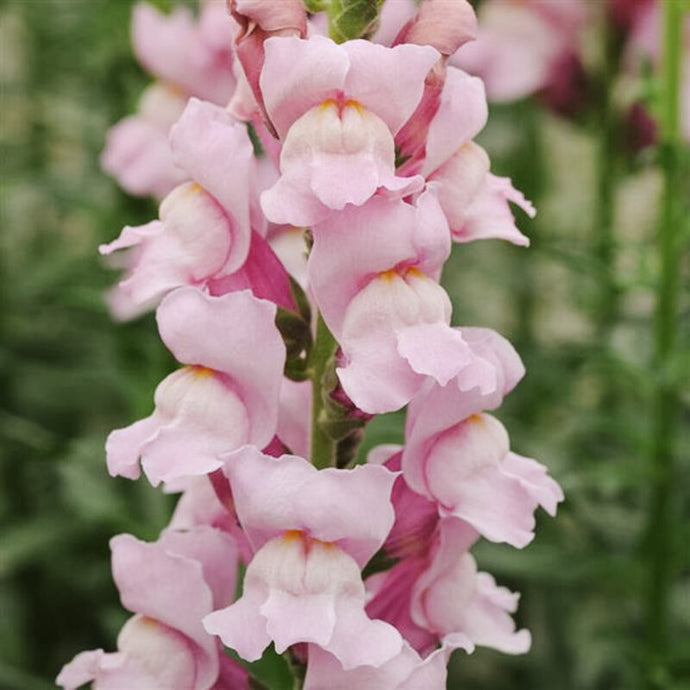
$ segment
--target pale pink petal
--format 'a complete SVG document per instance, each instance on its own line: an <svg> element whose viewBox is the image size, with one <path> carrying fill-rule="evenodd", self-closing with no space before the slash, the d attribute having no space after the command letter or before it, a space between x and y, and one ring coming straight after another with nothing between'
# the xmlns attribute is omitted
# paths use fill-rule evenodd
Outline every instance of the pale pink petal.
<svg viewBox="0 0 690 690"><path fill-rule="evenodd" d="M355 99L383 120L394 136L413 113L422 97L425 77L441 55L431 46L401 45L391 49L363 40L355 40L344 43L343 47L349 59L349 69L343 86L346 97ZM374 70L370 65L377 65Z"/></svg>
<svg viewBox="0 0 690 690"><path fill-rule="evenodd" d="M469 604L465 615L465 633L478 645L490 647L509 654L523 654L528 652L531 646L531 636L529 631L525 629L516 631L514 622L509 612L514 611L515 603L507 607L506 595L516 601L518 595L512 594L502 587L497 587L494 578L487 573L479 572L476 579L477 587L477 594Z"/></svg>
<svg viewBox="0 0 690 690"><path fill-rule="evenodd" d="M310 381L295 382L284 378L280 396L280 405L277 428L277 435L287 446L292 454L307 458L309 451L309 436L311 421L312 386Z"/></svg>
<svg viewBox="0 0 690 690"><path fill-rule="evenodd" d="M425 459L418 459L424 466L425 494L439 502L443 514L454 515L466 521L485 537L493 541L505 541L518 548L523 547L533 539L535 502L516 478L504 472L501 464L510 449L507 433L499 421L485 413L470 418L443 433L434 444Z"/></svg>
<svg viewBox="0 0 690 690"><path fill-rule="evenodd" d="M385 0L381 9L377 28L371 40L382 45L391 46L394 40L404 25L417 14L417 5L415 0Z"/></svg>
<svg viewBox="0 0 690 690"><path fill-rule="evenodd" d="M355 666L364 663L380 664L397 654L402 644L399 634L388 624L369 620L363 612L365 593L358 565L349 555L334 545L313 539L301 532L291 531L272 539L263 545L247 568L242 599L231 606L206 617L205 624L209 631L220 634L225 644L233 647L247 660L258 658L268 642L265 633L274 641L278 652L283 652L289 645L303 642L315 642L337 655L344 666Z"/></svg>
<svg viewBox="0 0 690 690"><path fill-rule="evenodd" d="M199 365L221 372L230 378L235 389L239 391L250 420L251 441L261 447L266 445L275 433L280 389L285 358L285 346L274 322L276 306L266 301L255 298L247 291L230 293L221 297L210 297L192 287L178 289L163 300L157 312L157 319L161 336L166 345L180 362ZM204 333L206 337L199 339L198 333Z"/></svg>
<svg viewBox="0 0 690 690"><path fill-rule="evenodd" d="M524 367L517 353L507 340L494 331L480 328L461 328L464 341L470 346L476 360L458 375L458 386L451 382L443 388L430 380L412 401L408 410L405 435L406 441L403 453L403 468L406 480L413 489L422 493L426 492L423 470L423 460L440 433L474 414L500 406L504 396L513 388L524 374ZM468 371L472 374L471 378L466 375ZM471 382L477 387L470 387Z"/></svg>
<svg viewBox="0 0 690 690"><path fill-rule="evenodd" d="M105 147L100 158L100 164L103 170L114 177L126 192L136 195L150 195L161 198L188 177L187 173L174 163L168 140L168 128L162 129L141 116L133 115L122 120L108 130Z"/></svg>
<svg viewBox="0 0 690 690"><path fill-rule="evenodd" d="M225 271L229 273L240 267L246 258L250 243L250 209L254 169L253 149L244 124L234 121L225 109L192 98L180 119L171 131L170 140L175 162L181 167L223 207L233 223L232 243L232 254L226 258Z"/></svg>
<svg viewBox="0 0 690 690"><path fill-rule="evenodd" d="M277 3L272 0L234 0L233 4L235 11L245 16L257 24L266 32L292 31L301 33L305 30L306 12L302 0L283 0Z"/></svg>
<svg viewBox="0 0 690 690"><path fill-rule="evenodd" d="M372 341L370 350L358 350L358 360L351 362L345 367L337 369L338 378L343 388L359 409L371 414L376 414L401 409L408 402L423 383L423 377L415 373L403 359L395 358L391 361L384 352L378 351L376 343Z"/></svg>
<svg viewBox="0 0 690 690"><path fill-rule="evenodd" d="M170 529L187 530L200 525L208 525L229 532L232 525L236 520L234 513L234 506L227 506L222 503L214 490L210 480L206 475L190 478L183 493L178 500L169 524Z"/></svg>
<svg viewBox="0 0 690 690"><path fill-rule="evenodd" d="M348 670L362 665L379 666L396 656L401 650L403 641L399 632L391 625L379 620L371 620L363 610L363 600L349 601L343 597L338 601L337 614L337 621L332 638L326 648L337 657L344 669Z"/></svg>
<svg viewBox="0 0 690 690"><path fill-rule="evenodd" d="M357 293L377 274L402 266L416 266L427 275L435 277L450 253L450 237L444 216L434 196L425 192L418 200L416 207L404 202L375 197L360 208L349 207L313 229L314 243L308 262L309 282L315 300L328 326L337 338L341 336L346 309ZM349 266L345 273L341 266Z"/></svg>
<svg viewBox="0 0 690 690"><path fill-rule="evenodd" d="M519 595L497 587L492 577L486 573L478 573L474 558L466 551L469 546L467 530L461 521L454 519L442 520L439 541L428 569L423 572L415 585L411 604L412 616L417 624L435 632L440 637L458 634L471 643L492 647L511 653L523 653L529 646L530 636L527 630L515 631L515 624L509 614L516 610Z"/></svg>
<svg viewBox="0 0 690 690"><path fill-rule="evenodd" d="M395 39L396 43L409 43L434 46L444 57L453 54L463 44L475 38L477 31L477 20L471 4L465 0L423 0L416 15L413 20L409 22Z"/></svg>
<svg viewBox="0 0 690 690"><path fill-rule="evenodd" d="M459 635L450 635L444 642L443 647L423 658L406 642L399 654L380 666L360 666L346 671L336 657L315 645L310 645L308 659L307 673L303 690L350 690L357 688L372 690L445 690L447 672L446 668L451 651L460 647L472 650L471 643Z"/></svg>
<svg viewBox="0 0 690 690"><path fill-rule="evenodd" d="M259 607L266 597L267 592L245 584L244 592L241 598L229 607L215 611L203 617L203 626L209 634L219 636L225 645L232 648L246 661L255 661L261 658L264 650L270 644L271 639L266 630L266 619L258 614Z"/></svg>
<svg viewBox="0 0 690 690"><path fill-rule="evenodd" d="M265 60L260 79L260 84L267 112L282 140L289 128L302 114L343 89L349 65L348 57L344 50L332 41L320 36L313 36L306 41L295 37L272 37L265 40ZM286 72L285 65L291 65Z"/></svg>
<svg viewBox="0 0 690 690"><path fill-rule="evenodd" d="M219 454L243 445L250 439L250 424L245 405L232 387L217 374L209 370L187 367L167 376L156 389L155 399L156 409L145 428L153 432L145 439L136 425L111 433L107 446L109 466L119 461L125 447L129 453L125 457L131 459L135 454L141 457L142 466L150 482L155 486L162 482L170 482L182 477L206 474L222 466Z"/></svg>
<svg viewBox="0 0 690 690"><path fill-rule="evenodd" d="M396 178L395 173L395 155L393 138L386 124L375 114L353 101L340 102L330 99L310 109L295 121L288 132L281 153L280 161L281 177L272 188L263 192L261 199L263 210L270 222L297 225L313 225L329 215L326 209L341 210L349 203L360 207L379 190L387 196L399 198L420 190L423 183L422 177Z"/></svg>
<svg viewBox="0 0 690 690"><path fill-rule="evenodd" d="M450 328L442 322L417 324L401 330L398 335L398 353L406 359L415 372L433 377L441 386L445 386L472 359L471 351L458 330Z"/></svg>
<svg viewBox="0 0 690 690"><path fill-rule="evenodd" d="M226 456L224 470L231 483L238 517L255 549L286 530L305 530L316 539L337 544L362 567L381 546L393 523L394 515L389 498L395 475L383 467L371 466L359 466L352 470L323 470L319 472L302 458L286 455L277 459L260 453L255 447L247 446Z"/></svg>
<svg viewBox="0 0 690 690"><path fill-rule="evenodd" d="M551 516L555 516L558 503L564 500L564 495L562 489L554 479L548 476L546 467L535 460L510 452L505 458L502 464L502 469L505 473L516 477L520 482L522 486L538 504L544 508Z"/></svg>
<svg viewBox="0 0 690 690"><path fill-rule="evenodd" d="M97 676L100 665L105 654L101 648L96 650L85 651L76 655L72 661L64 665L56 679L56 684L61 686L66 690L75 690L86 683L91 681Z"/></svg>
<svg viewBox="0 0 690 690"><path fill-rule="evenodd" d="M346 393L361 410L370 413L388 412L403 406L423 385L426 376L416 373L408 360L400 355L398 338L405 329L422 324L440 324L433 331L442 331L444 340L448 338L443 326L450 331L449 323L451 308L449 298L439 285L414 268L402 275L395 272L385 273L374 279L353 298L347 308L340 338L340 343L347 363L336 370ZM467 360L467 351L464 347L461 352L455 347L455 360L449 363L443 374L455 366L457 372ZM403 341L403 350L412 356L416 364L420 367L418 352L413 349L413 337ZM442 344L433 346L443 349Z"/></svg>
<svg viewBox="0 0 690 690"><path fill-rule="evenodd" d="M110 255L112 252L137 246L150 240L162 234L164 230L164 227L160 220L154 220L142 226L125 226L118 238L107 244L103 244L99 246L99 253L103 255Z"/></svg>
<svg viewBox="0 0 690 690"><path fill-rule="evenodd" d="M124 607L157 621L183 634L196 645L198 651L196 655L197 669L195 688L209 687L218 675L218 654L215 641L202 629L201 618L213 609L213 600L211 592L203 577L203 569L200 562L168 551L159 543L148 544L137 540L130 535L119 535L111 540L113 575ZM158 587L153 583L161 583Z"/></svg>
<svg viewBox="0 0 690 690"><path fill-rule="evenodd" d="M516 548L523 548L533 540L535 523L533 513L536 506L527 493L517 481L501 472L499 467L489 466L472 474L463 487L459 488L454 498L455 504L452 509L444 511L468 522L483 536L491 541L508 543Z"/></svg>
<svg viewBox="0 0 690 690"><path fill-rule="evenodd" d="M536 211L531 203L525 199L524 195L513 187L509 178L495 176L489 172L472 202L465 210L464 224L460 227L453 227L453 239L458 242L466 242L478 239L504 239L521 246L529 246L529 239L521 233L515 224L515 219L510 208L509 201L515 203L531 218L536 215Z"/></svg>
<svg viewBox="0 0 690 690"><path fill-rule="evenodd" d="M445 214L451 231L457 234L462 229L466 222L467 212L486 183L486 178L490 168L489 158L484 149L472 142L468 142L463 145L428 177L428 187L434 191Z"/></svg>
<svg viewBox="0 0 690 690"><path fill-rule="evenodd" d="M125 428L112 431L107 438L106 445L107 466L110 476L121 476L131 479L138 479L140 475L139 460L142 445L154 435L159 427L161 419L154 415L140 420Z"/></svg>
<svg viewBox="0 0 690 690"><path fill-rule="evenodd" d="M163 200L159 212L163 229L161 233L142 239L139 252L131 269L119 286L119 290L129 296L137 304L149 304L176 286L202 283L236 259L237 251L244 251L238 244L233 221L216 201L198 185L190 182L178 187Z"/></svg>
<svg viewBox="0 0 690 690"><path fill-rule="evenodd" d="M488 117L488 108L483 84L481 80L460 70L448 67L439 108L429 127L423 171L425 176L436 170L451 156L466 143L472 139L483 129Z"/></svg>

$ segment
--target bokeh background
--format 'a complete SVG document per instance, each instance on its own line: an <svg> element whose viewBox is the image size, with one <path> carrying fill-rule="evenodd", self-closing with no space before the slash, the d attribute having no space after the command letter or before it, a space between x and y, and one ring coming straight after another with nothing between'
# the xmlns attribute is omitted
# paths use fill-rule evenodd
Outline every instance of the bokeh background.
<svg viewBox="0 0 690 690"><path fill-rule="evenodd" d="M688 227L678 247L681 259L680 333L676 353L663 368L677 383L676 427L667 548L669 635L662 643L649 639L650 573L656 558L652 496L655 386L653 315L660 275L656 241L663 184L663 157L654 145L634 151L614 117L604 126L616 79L606 71L599 24L583 39L588 85L577 108L565 118L539 96L492 108L489 124L478 140L490 153L495 173L509 176L540 209L534 222L519 214L519 226L533 241L528 251L493 240L455 247L443 280L453 299L455 324L494 327L516 344L529 374L499 412L517 451L546 463L568 496L555 520L541 514L535 542L522 551L483 542L474 550L480 567L493 573L500 583L523 593L517 622L533 630L534 646L529 656L512 658L481 648L471 658L457 652L451 666L449 688L563 690L651 687L679 690L690 687L690 403L688 392ZM115 325L102 298L115 276L97 257L97 244L116 238L122 226L143 224L156 215L154 201L129 197L98 169L106 129L133 109L149 78L135 62L129 42L130 0L7 0L0 4L1 176L0 410L0 689L39 690L50 688L61 665L82 649L111 648L126 616L111 580L108 539L121 531L154 540L168 519L174 499L141 483L106 476L103 441L109 431L150 413L154 387L175 364L159 340L152 317ZM402 416L388 414L370 425L364 447L402 439ZM647 74L643 92L654 93L655 76Z"/></svg>

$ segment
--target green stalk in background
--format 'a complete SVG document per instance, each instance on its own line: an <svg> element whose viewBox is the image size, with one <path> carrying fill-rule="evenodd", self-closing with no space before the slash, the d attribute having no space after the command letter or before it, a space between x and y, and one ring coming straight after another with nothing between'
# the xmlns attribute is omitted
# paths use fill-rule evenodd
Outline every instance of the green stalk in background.
<svg viewBox="0 0 690 690"><path fill-rule="evenodd" d="M661 162L664 180L660 225L657 240L660 263L654 331L654 362L653 425L650 463L652 488L649 512L646 554L649 566L645 628L647 633L648 667L647 683L650 688L666 687L669 674L668 659L670 593L675 573L674 560L675 518L674 493L674 457L677 431L678 385L673 379L670 364L676 351L679 292L680 243L682 232L682 180L679 102L681 61L682 4L668 1L661 3L663 14L663 96L661 116Z"/></svg>

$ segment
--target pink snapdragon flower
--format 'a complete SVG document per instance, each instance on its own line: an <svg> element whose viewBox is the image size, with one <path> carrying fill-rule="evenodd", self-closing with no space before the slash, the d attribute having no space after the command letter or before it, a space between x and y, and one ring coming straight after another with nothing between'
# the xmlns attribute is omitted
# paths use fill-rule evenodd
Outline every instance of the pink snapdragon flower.
<svg viewBox="0 0 690 690"><path fill-rule="evenodd" d="M483 329L462 329L465 337L476 356L495 363L498 379L495 390L484 393L478 388L469 388L469 394L458 387L429 385L411 402L406 427L406 443L401 460L405 480L412 489L438 503L440 514L457 516L470 524L481 534L492 541L506 542L521 549L534 538L534 511L539 504L553 515L564 495L557 483L546 474L546 469L535 461L510 452L507 431L496 418L483 412L499 405L503 396L515 385L523 370L517 354L504 339Z"/></svg>
<svg viewBox="0 0 690 690"><path fill-rule="evenodd" d="M360 666L350 670L344 669L335 656L314 645L309 646L307 673L304 684L304 690L350 690L354 688L364 688L371 690L445 690L447 677L447 664L453 650L461 648L471 653L473 647L467 638L460 634L446 636L441 647L423 658L406 642L400 653L379 667L369 666Z"/></svg>
<svg viewBox="0 0 690 690"><path fill-rule="evenodd" d="M276 185L262 194L262 207L269 221L300 226L318 223L349 204L362 205L380 189L400 197L421 189L422 178L396 178L394 136L414 111L422 95L426 74L439 57L439 53L429 46L402 45L392 49L358 40L338 45L320 35L304 40L293 38L270 38L265 45L265 61L260 82L267 113L283 143L280 160L281 176ZM284 64L291 64L291 70L286 74Z"/></svg>
<svg viewBox="0 0 690 690"><path fill-rule="evenodd" d="M278 459L263 455L254 447L248 446L226 456L224 469L230 481L239 519L256 552L246 571L243 595L235 604L206 616L204 626L247 660L257 660L272 640L279 654L292 644L310 642L333 654L346 670L361 665L379 666L396 656L402 648L401 636L392 626L368 618L364 612L365 592L359 571L382 544L393 521L393 512L389 498L394 475L382 467L360 466L352 470L329 469L318 471L308 462L295 456L284 456Z"/></svg>
<svg viewBox="0 0 690 690"><path fill-rule="evenodd" d="M156 389L154 413L148 417L111 433L106 444L108 469L111 475L137 478L140 474L139 461L152 484L209 473L221 467L220 454L250 443L263 447L270 442L276 430L280 388L285 357L285 345L274 323L275 305L254 297L247 291L230 293L221 297L207 296L194 287L176 289L164 299L156 314L161 337L178 361L186 365L163 380Z"/></svg>
<svg viewBox="0 0 690 690"><path fill-rule="evenodd" d="M203 4L198 24L186 8L178 8L169 15L164 15L152 6L144 3L135 6L132 18L132 40L139 62L159 80L141 97L137 113L124 119L109 131L101 160L102 169L115 177L125 190L134 195L151 195L162 198L175 186L188 178L187 173L175 164L169 150L168 133L190 97L194 96L225 106L235 88L231 42L236 26L227 14L222 1L212 0Z"/></svg>
<svg viewBox="0 0 690 690"><path fill-rule="evenodd" d="M450 237L444 216L433 194L426 192L419 197L416 205L377 196L361 207L350 207L313 228L314 242L308 265L311 291L324 319L341 346L343 357L337 372L345 393L365 413L378 413L399 409L411 399L429 377L444 385L472 363L472 354L459 331L450 327L451 304L447 295L436 281L450 248ZM339 280L333 280L342 265L353 267Z"/></svg>
<svg viewBox="0 0 690 690"><path fill-rule="evenodd" d="M101 690L121 690L125 688L146 688L152 690L233 690L247 687L247 674L242 668L223 654L217 642L205 632L201 624L202 617L216 607L232 600L237 568L237 549L232 539L224 533L209 527L200 527L187 532L165 531L156 543L144 543L125 533L111 540L113 575L124 607L136 614L123 627L118 638L118 652L106 653L100 649L81 653L61 670L56 682L67 690L72 690L91 680Z"/></svg>

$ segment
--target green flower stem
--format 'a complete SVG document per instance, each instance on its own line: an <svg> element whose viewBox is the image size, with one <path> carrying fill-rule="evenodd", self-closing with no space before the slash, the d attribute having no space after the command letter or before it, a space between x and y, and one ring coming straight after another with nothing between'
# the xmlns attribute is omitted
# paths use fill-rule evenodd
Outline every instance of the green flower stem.
<svg viewBox="0 0 690 690"><path fill-rule="evenodd" d="M310 356L310 368L312 375L312 405L311 446L310 451L312 464L319 469L335 466L336 458L336 444L334 440L325 430L321 422L325 413L324 386L325 375L337 348L337 342L326 325L320 313L317 316L316 336Z"/></svg>
<svg viewBox="0 0 690 690"><path fill-rule="evenodd" d="M675 352L677 336L680 248L682 221L682 181L679 103L681 60L682 7L679 2L662 2L664 31L661 43L664 47L663 66L663 98L661 118L661 150L664 179L660 226L657 238L660 266L654 333L655 344L654 361L655 387L653 398L653 431L650 463L652 484L648 526L647 555L649 570L646 629L649 660L648 687L657 688L665 685L669 632L669 596L674 574L673 557L674 531L674 457L677 427L678 391L677 384L669 374L669 364Z"/></svg>

